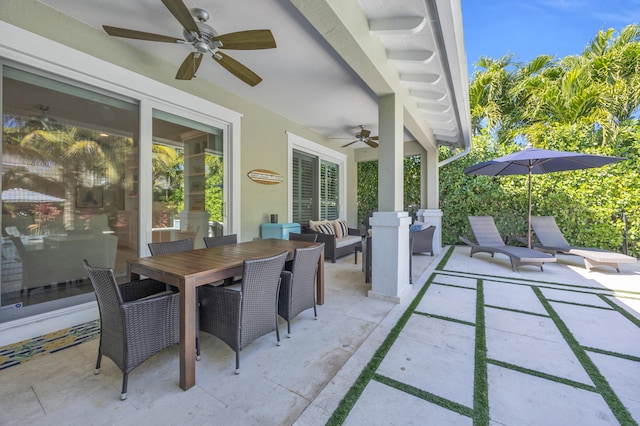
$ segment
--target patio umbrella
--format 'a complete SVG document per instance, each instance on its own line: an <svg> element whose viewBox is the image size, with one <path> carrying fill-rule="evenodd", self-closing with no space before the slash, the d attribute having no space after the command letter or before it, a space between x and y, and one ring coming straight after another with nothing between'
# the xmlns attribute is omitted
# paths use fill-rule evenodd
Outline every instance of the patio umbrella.
<svg viewBox="0 0 640 426"><path fill-rule="evenodd" d="M607 164L623 160L625 158L619 157L603 156L552 150L548 150L529 147L523 150L485 162L465 168L464 173L468 174L493 176L508 175L528 175L528 225L527 246L531 249L531 175L553 172L576 170L600 167Z"/></svg>

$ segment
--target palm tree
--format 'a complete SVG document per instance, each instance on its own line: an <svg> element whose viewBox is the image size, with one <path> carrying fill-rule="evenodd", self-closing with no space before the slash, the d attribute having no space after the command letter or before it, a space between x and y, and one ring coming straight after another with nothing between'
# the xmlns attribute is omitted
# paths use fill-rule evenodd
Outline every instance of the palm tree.
<svg viewBox="0 0 640 426"><path fill-rule="evenodd" d="M73 127L61 126L54 128L47 127L29 132L20 142L19 155L31 164L50 168L52 172L64 187L65 198L63 220L66 229L74 229L74 214L76 203L76 189L80 184L93 186L97 182L116 182L120 177L120 168L111 156L113 149L103 150L102 144L89 137L87 133Z"/></svg>

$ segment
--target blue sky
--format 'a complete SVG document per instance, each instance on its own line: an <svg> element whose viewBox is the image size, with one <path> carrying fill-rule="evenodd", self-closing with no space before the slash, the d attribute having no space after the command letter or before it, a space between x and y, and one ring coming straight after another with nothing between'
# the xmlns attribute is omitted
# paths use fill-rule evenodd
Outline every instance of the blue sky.
<svg viewBox="0 0 640 426"><path fill-rule="evenodd" d="M555 55L561 57L572 54L580 54L586 46L601 29L613 28L617 31L632 23L640 23L640 0L465 0L461 0L463 19L465 45L470 76L473 72L475 63L482 56L499 58L509 53L514 54L514 60L518 62L527 62L541 54Z"/></svg>

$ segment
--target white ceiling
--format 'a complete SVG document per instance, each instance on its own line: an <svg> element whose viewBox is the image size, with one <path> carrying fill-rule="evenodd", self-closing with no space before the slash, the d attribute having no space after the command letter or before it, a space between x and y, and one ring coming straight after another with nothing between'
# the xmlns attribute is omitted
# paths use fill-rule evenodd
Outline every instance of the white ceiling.
<svg viewBox="0 0 640 426"><path fill-rule="evenodd" d="M250 87L225 70L208 55L204 57L197 76L331 138L345 138L344 143L351 142L362 123L376 136L378 131L378 105L374 85L357 74L308 21L293 3L303 3L296 0L183 0L188 9L201 8L209 11L210 19L206 22L220 34L253 29L271 29L278 48L265 50L224 50L226 54L237 60L262 77L263 81L255 87ZM461 25L441 25L443 15L449 22L459 14L459 0L356 0L368 20L370 35L374 41L384 46L387 58L376 65L397 75L409 94L417 112L415 119L432 132L436 139L460 147L469 146L468 96L466 92L466 60L461 42ZM182 27L160 0L39 0L45 4L102 31L102 24L182 38ZM175 65L176 70L191 50L191 46L120 38L121 42L129 43ZM355 148L367 147L359 141L349 147ZM414 138L406 131L406 139ZM187 86L189 81L178 82Z"/></svg>

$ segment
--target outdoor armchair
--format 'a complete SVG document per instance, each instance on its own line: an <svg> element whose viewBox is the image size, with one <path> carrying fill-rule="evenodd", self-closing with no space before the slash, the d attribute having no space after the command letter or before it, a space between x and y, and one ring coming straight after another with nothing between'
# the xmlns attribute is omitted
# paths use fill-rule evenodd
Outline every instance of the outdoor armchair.
<svg viewBox="0 0 640 426"><path fill-rule="evenodd" d="M432 225L426 228L419 231L409 233L410 238L413 242L411 253L413 254L418 253L423 253L428 252L432 256L434 255L433 246L433 239L436 227Z"/></svg>
<svg viewBox="0 0 640 426"><path fill-rule="evenodd" d="M102 355L111 359L123 373L121 400L125 400L127 396L127 388L128 374L147 359L169 346L180 342L179 323L179 294L165 290L165 284L151 279L137 280L118 285L111 268L93 267L84 259L84 264L94 288L100 315L100 340L96 364L96 375L100 370Z"/></svg>
<svg viewBox="0 0 640 426"><path fill-rule="evenodd" d="M226 287L202 286L199 293L200 303L200 330L213 334L235 351L236 355L236 374L239 374L240 362L240 351L256 339L275 330L278 346L280 342L277 313L278 295L280 284L280 277L288 252L284 252L275 256L243 261L242 284Z"/></svg>
<svg viewBox="0 0 640 426"><path fill-rule="evenodd" d="M314 310L314 316L317 320L317 314L315 294L316 277L318 265L318 261L324 248L323 243L312 247L295 249L294 256L291 267L291 271L283 271L281 275L282 280L279 293L278 308L278 314L287 321L288 338L291 333L291 320L303 311L312 307Z"/></svg>
<svg viewBox="0 0 640 426"><path fill-rule="evenodd" d="M152 256L187 251L193 250L194 246L193 239L189 238L174 241L164 242L148 243L148 247ZM200 343L198 327L196 327L196 360L200 360L201 356L200 351ZM178 291L178 289L170 285L166 285L167 289L171 288L174 291ZM198 313L196 309L196 322L198 318Z"/></svg>
<svg viewBox="0 0 640 426"><path fill-rule="evenodd" d="M310 242L316 242L317 240L317 234L307 233L308 234L300 233L294 233L290 232L289 235L289 240L305 241Z"/></svg>
<svg viewBox="0 0 640 426"><path fill-rule="evenodd" d="M223 245L233 244L237 244L237 234L229 234L231 235L218 236L208 237L204 237L204 242L206 248L213 247Z"/></svg>
<svg viewBox="0 0 640 426"><path fill-rule="evenodd" d="M208 237L204 237L204 243L206 248L215 247L225 245L233 244L237 244L237 234L228 234L230 235ZM229 277L224 280L224 285L228 286L241 281L241 277Z"/></svg>

